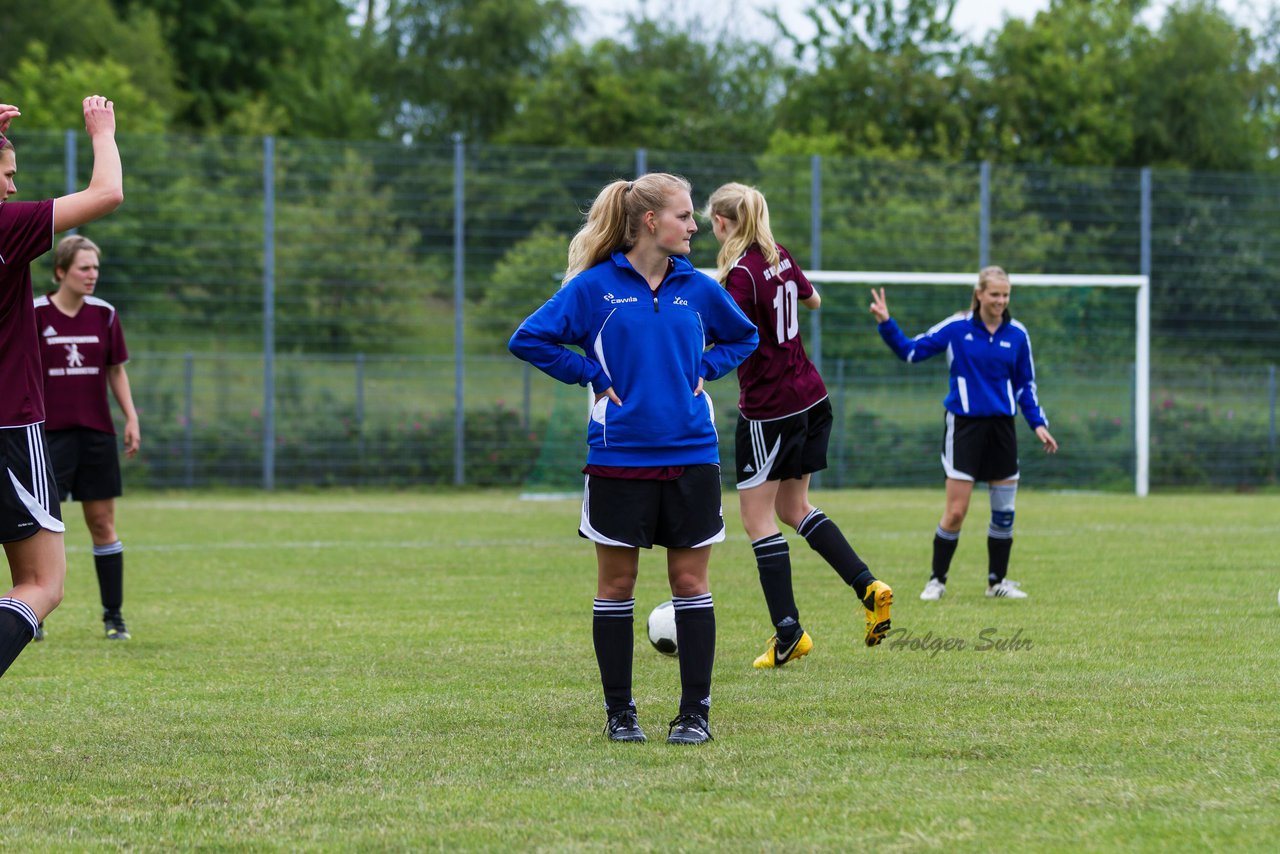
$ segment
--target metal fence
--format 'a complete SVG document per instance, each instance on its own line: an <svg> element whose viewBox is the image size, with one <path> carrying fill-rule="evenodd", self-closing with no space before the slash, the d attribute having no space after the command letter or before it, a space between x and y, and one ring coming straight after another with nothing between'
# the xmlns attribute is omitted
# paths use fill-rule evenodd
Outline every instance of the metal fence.
<svg viewBox="0 0 1280 854"><path fill-rule="evenodd" d="M134 356L129 369L142 419L145 452L125 472L130 483L162 486L344 484L499 484L555 481L554 471L576 472L582 460L582 390L562 388L504 354L507 335L555 289L568 241L597 189L613 178L662 169L689 177L698 202L727 179L756 184L768 195L776 234L810 270L956 271L996 262L1015 273L1147 273L1152 282L1151 486L1257 487L1277 481L1275 364L1280 361L1280 285L1274 236L1280 223L1280 179L1251 175L894 162L656 151L546 148L123 135L127 203L112 216L83 230L106 251L98 294L119 308ZM1132 308L1101 293L1018 294L1012 309L1033 331L1042 394L1069 459L1046 461L1022 455L1035 483L1080 488L1125 488L1124 465L1132 462ZM812 333L840 420L826 486L935 482L942 379L939 371L902 372L874 335L862 291L832 289ZM87 182L90 154L76 133L28 133L17 138L19 199L57 196ZM967 294L942 290L893 304L905 329L918 331L967 303ZM736 392L730 379L712 389L729 437ZM713 266L716 243L707 230L695 240L694 263ZM33 270L38 283L49 276L47 255Z"/></svg>

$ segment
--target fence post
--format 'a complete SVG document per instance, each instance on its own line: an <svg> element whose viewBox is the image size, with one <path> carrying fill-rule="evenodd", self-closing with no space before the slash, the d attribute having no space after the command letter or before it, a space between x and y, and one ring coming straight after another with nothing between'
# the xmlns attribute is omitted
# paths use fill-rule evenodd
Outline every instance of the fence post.
<svg viewBox="0 0 1280 854"><path fill-rule="evenodd" d="M77 158L77 136L74 130L66 130L64 137L64 186L66 195L70 195L78 191L76 162ZM66 234L76 234L79 229L73 228L68 230Z"/></svg>
<svg viewBox="0 0 1280 854"><path fill-rule="evenodd" d="M1135 357L1135 493L1140 497L1147 496L1149 489L1150 452L1150 296L1152 209L1152 174L1150 168L1143 168L1141 172L1140 197L1140 273L1148 279L1139 289L1137 297L1136 316L1138 330Z"/></svg>
<svg viewBox="0 0 1280 854"><path fill-rule="evenodd" d="M991 162L983 161L980 165L980 196L979 251L979 269L984 268L990 264L990 194Z"/></svg>
<svg viewBox="0 0 1280 854"><path fill-rule="evenodd" d="M1274 452L1277 445L1277 422L1276 418L1277 408L1277 377L1276 366L1273 364L1268 366L1269 378L1268 382L1269 400L1269 449Z"/></svg>
<svg viewBox="0 0 1280 854"><path fill-rule="evenodd" d="M845 475L845 443L846 431L845 426L847 393L845 375L846 359L842 358L836 360L836 382L835 386L838 391L838 401L835 413L836 463L833 470L835 474L835 482L832 488L843 488L847 485Z"/></svg>
<svg viewBox="0 0 1280 854"><path fill-rule="evenodd" d="M194 487L194 441L193 418L194 368L194 354L188 351L184 356L184 485L188 488Z"/></svg>
<svg viewBox="0 0 1280 854"><path fill-rule="evenodd" d="M363 482L363 478L365 466L365 439L363 430L365 413L364 395L365 363L365 355L362 351L355 355L355 426L357 441L357 482Z"/></svg>
<svg viewBox="0 0 1280 854"><path fill-rule="evenodd" d="M464 191L465 147L463 134L454 133L454 262L455 406L454 459L454 485L461 485L465 482L464 463L465 396L464 391L465 373L464 356L465 241L464 237L465 211Z"/></svg>
<svg viewBox="0 0 1280 854"><path fill-rule="evenodd" d="M647 162L647 148L637 148L635 152L635 176L640 177L648 173Z"/></svg>
<svg viewBox="0 0 1280 854"><path fill-rule="evenodd" d="M275 316L274 308L275 286L275 214L274 169L275 139L266 135L263 139L263 308L263 359L264 363L263 388L263 445L262 478L264 490L273 490L275 483L275 435L274 380Z"/></svg>
<svg viewBox="0 0 1280 854"><path fill-rule="evenodd" d="M816 154L811 156L810 218L811 238L811 247L810 270L822 270L822 157ZM820 308L810 312L811 322L810 338L808 350L810 358L820 374L822 369L822 342ZM811 485L816 488L822 485L823 477L819 471L811 479Z"/></svg>

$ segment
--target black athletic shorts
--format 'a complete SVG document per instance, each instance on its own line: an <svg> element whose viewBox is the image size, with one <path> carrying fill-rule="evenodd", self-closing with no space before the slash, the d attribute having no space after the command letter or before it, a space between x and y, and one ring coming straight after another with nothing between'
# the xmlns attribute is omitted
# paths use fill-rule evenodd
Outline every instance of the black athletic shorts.
<svg viewBox="0 0 1280 854"><path fill-rule="evenodd" d="M64 502L71 500L81 501L111 499L122 496L122 485L117 446L117 436L84 427L48 432L50 456L60 499Z"/></svg>
<svg viewBox="0 0 1280 854"><path fill-rule="evenodd" d="M757 421L739 415L736 432L736 483L739 490L749 489L770 481L799 478L827 467L827 451L833 423L832 409L829 399L825 398L805 411L778 419Z"/></svg>
<svg viewBox="0 0 1280 854"><path fill-rule="evenodd" d="M671 548L693 548L707 546L726 539L720 494L720 466L713 464L686 465L681 476L672 480L645 480L610 478L588 474L586 478L579 535L602 545L649 548L655 545Z"/></svg>
<svg viewBox="0 0 1280 854"><path fill-rule="evenodd" d="M968 417L946 412L944 438L941 459L947 478L983 482L1018 479L1019 475L1015 420L1013 416Z"/></svg>
<svg viewBox="0 0 1280 854"><path fill-rule="evenodd" d="M42 423L24 427L0 429L0 542L13 542L31 537L42 528L56 532L64 531L54 478L48 460L48 450Z"/></svg>

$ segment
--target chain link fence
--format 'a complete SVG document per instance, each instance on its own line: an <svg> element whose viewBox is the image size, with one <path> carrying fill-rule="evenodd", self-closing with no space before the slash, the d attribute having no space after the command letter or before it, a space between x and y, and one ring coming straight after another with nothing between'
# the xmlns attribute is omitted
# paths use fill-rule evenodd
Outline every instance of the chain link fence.
<svg viewBox="0 0 1280 854"><path fill-rule="evenodd" d="M160 136L121 135L127 203L111 217L83 230L105 249L99 295L118 307L133 354L129 370L142 423L144 452L125 469L129 484L161 487L556 483L575 479L582 462L586 392L560 386L505 353L506 337L557 288L568 242L595 192L609 180L662 169L689 177L698 204L722 181L759 185L769 198L775 233L808 269L964 272L994 262L1014 273L1148 274L1152 284L1151 487L1254 488L1276 483L1276 368L1280 358L1280 285L1274 236L1280 225L1280 179L1253 175L919 163L623 150ZM1037 295L1016 291L1012 311L1032 329L1041 394L1064 453L1048 460L1023 448L1028 484L1121 490L1132 485L1133 307L1126 297L1085 290ZM945 365L905 369L879 343L861 290L831 287L806 338L828 382L838 419L825 487L936 483ZM85 185L91 164L84 140L69 133L26 133L17 138L19 200L56 196ZM941 289L891 301L905 330L916 333L969 302L967 289ZM725 439L731 441L736 389L731 377L712 386ZM707 227L695 240L694 263L713 267L716 244ZM48 254L32 268L39 289L51 274Z"/></svg>

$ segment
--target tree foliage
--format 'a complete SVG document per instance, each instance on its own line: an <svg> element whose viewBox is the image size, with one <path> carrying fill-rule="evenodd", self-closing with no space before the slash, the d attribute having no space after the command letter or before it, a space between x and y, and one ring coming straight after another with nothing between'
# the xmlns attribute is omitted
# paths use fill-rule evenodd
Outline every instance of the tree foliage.
<svg viewBox="0 0 1280 854"><path fill-rule="evenodd" d="M246 133L345 138L371 137L377 132L373 94L360 73L364 60L361 43L347 21L349 11L340 0L113 0L121 8L144 8L157 15L171 54L180 60L176 79L191 100L177 117L182 128L223 133Z"/></svg>
<svg viewBox="0 0 1280 854"><path fill-rule="evenodd" d="M517 104L515 116L498 135L498 142L569 146L643 147L703 150L760 150L768 140L777 86L777 62L766 47L734 38L707 40L691 29L673 30L651 19L630 19L625 40L602 39L590 45L571 44L554 56L545 72L532 82Z"/></svg>
<svg viewBox="0 0 1280 854"><path fill-rule="evenodd" d="M382 113L382 130L390 134L439 142L458 132L472 140L490 140L511 118L520 92L528 81L542 75L555 52L567 42L576 16L572 7L562 0L389 0L384 16L370 15L363 37L371 52L365 69L377 93Z"/></svg>

